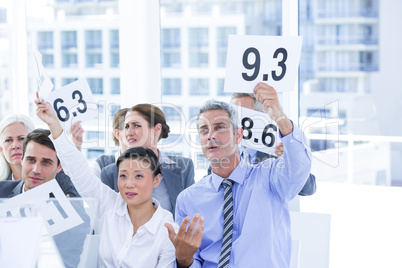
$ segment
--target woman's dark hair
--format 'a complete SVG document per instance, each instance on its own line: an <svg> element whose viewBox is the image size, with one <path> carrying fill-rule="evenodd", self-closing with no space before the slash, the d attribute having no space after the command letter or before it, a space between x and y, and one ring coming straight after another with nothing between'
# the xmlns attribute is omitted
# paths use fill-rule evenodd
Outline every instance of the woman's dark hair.
<svg viewBox="0 0 402 268"><path fill-rule="evenodd" d="M121 162L126 159L135 160L139 160L147 162L148 164L147 168L150 168L153 173L154 178L155 177L161 173L160 166L158 159L156 155L151 149L143 147L135 147L127 150L122 154L120 156L117 160L116 164L118 169Z"/></svg>
<svg viewBox="0 0 402 268"><path fill-rule="evenodd" d="M160 108L154 105L150 104L139 104L134 106L128 111L133 112L137 112L141 114L144 119L148 122L151 127L155 127L158 123L161 124L162 128L161 133L158 139L159 140L163 138L167 138L170 131L170 127L168 126L166 122L166 118L164 114Z"/></svg>

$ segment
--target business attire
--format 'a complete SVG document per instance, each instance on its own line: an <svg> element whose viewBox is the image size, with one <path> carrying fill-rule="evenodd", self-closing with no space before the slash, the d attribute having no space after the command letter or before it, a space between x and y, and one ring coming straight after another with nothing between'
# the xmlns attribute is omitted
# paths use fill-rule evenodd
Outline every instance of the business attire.
<svg viewBox="0 0 402 268"><path fill-rule="evenodd" d="M258 164L263 161L270 159L270 161L274 161L277 157L273 155L269 154L249 148L246 148L240 145L239 152L243 159L244 157L244 150L246 149L248 153L249 157L249 163L253 164L254 165ZM310 174L305 184L299 193L300 196L308 196L313 195L316 191L316 180L314 175L310 173Z"/></svg>
<svg viewBox="0 0 402 268"><path fill-rule="evenodd" d="M250 148L246 148L242 146L239 146L239 153L242 159L243 159L247 162L253 164L251 165L256 165L268 159L270 160L268 161L273 161L278 158L276 156L259 151ZM300 196L308 196L313 195L316 191L316 180L314 175L310 173L310 174L305 184L299 193ZM209 166L207 170L209 176L212 172L211 166ZM247 154L244 153L247 152Z"/></svg>
<svg viewBox="0 0 402 268"><path fill-rule="evenodd" d="M9 198L13 197L22 193L22 189L24 184L23 180L11 180L11 174L8 179L4 181L0 181L0 198ZM71 197L80 197L71 180L64 172L61 172L57 173L55 178L65 195L67 195L67 194Z"/></svg>
<svg viewBox="0 0 402 268"><path fill-rule="evenodd" d="M90 219L85 210L80 200L76 200L70 199L72 205L84 222L77 226L53 236L53 238L62 258L65 268L76 268L80 262L80 256L83 250L84 243L87 235L90 234ZM4 181L0 181L0 198L11 198L23 193L24 181L22 180L6 180ZM58 183L65 195L69 195L71 197L79 197L78 193L74 187L69 177L66 174L62 173L56 179ZM49 196L50 198L55 196ZM57 203L57 200L53 201Z"/></svg>
<svg viewBox="0 0 402 268"><path fill-rule="evenodd" d="M161 173L162 177L160 185L155 188L153 193L153 197L158 200L163 208L173 213L174 215L174 211L177 197L181 191L194 184L194 166L191 159L177 156L168 156L158 149L159 157L159 162L161 166ZM117 165L114 163L102 169L101 174L101 181L112 189L117 192L119 191L117 182L118 180L118 174Z"/></svg>
<svg viewBox="0 0 402 268"><path fill-rule="evenodd" d="M90 168L95 175L100 179L101 177L101 170L111 164L116 163L117 160L120 155L120 151L118 151L113 155L102 155L95 160L95 161L90 164Z"/></svg>
<svg viewBox="0 0 402 268"><path fill-rule="evenodd" d="M179 225L186 216L193 217L197 212L205 217L203 239L200 247L194 255L194 262L191 267L217 267L223 246L222 242L227 233L224 229L224 206L229 198L224 197L225 189L221 184L230 180L234 182L231 192L233 201L232 216L232 227L228 230L232 231L229 267L271 267L280 268L289 267L291 246L290 227L290 217L288 209L288 202L298 194L309 176L311 165L311 155L308 147L303 139L303 134L298 127L294 126L293 132L281 139L287 149L283 157L269 163L262 162L257 165L251 165L242 160L228 178L223 178L213 173L205 177L195 184L182 192L177 199L176 212L176 221ZM227 214L225 208L225 219Z"/></svg>
<svg viewBox="0 0 402 268"><path fill-rule="evenodd" d="M137 230L137 233L133 236L133 227L127 207L126 203L119 193L117 193L101 182L91 171L86 160L80 152L71 144L66 136L63 134L53 141L60 160L66 173L70 175L77 189L81 196L95 198L98 203L98 214L100 221L100 239L98 267L174 267L175 259L175 249L169 238L167 230L163 223L168 222L173 224L177 230L179 228L174 222L172 214L168 211L162 208L157 200L153 200L153 204L156 210L151 219Z"/></svg>

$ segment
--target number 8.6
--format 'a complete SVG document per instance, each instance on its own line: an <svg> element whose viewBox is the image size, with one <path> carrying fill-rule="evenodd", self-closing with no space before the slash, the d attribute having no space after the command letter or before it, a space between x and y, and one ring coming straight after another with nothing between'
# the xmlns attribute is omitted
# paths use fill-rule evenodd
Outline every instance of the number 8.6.
<svg viewBox="0 0 402 268"><path fill-rule="evenodd" d="M263 129L261 140L262 138L262 143L267 147L272 147L275 143L275 137L274 133L268 131L271 129L275 132L277 132L277 126L273 124L269 124ZM254 125L254 123L252 119L248 117L244 117L241 122L242 127L243 131L248 131L246 137L243 132L243 139L248 140L252 139L253 132L252 134L252 128ZM269 143L265 140L268 136L270 138L270 142ZM247 125L246 127L246 123L248 123Z"/></svg>

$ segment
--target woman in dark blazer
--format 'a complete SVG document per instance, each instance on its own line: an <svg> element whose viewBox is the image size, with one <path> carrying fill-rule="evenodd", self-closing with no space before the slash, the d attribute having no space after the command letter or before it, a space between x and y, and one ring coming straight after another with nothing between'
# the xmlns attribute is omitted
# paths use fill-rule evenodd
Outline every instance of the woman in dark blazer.
<svg viewBox="0 0 402 268"><path fill-rule="evenodd" d="M191 159L177 156L168 156L157 148L157 144L160 139L167 138L170 131L165 116L160 108L151 104L139 104L134 106L127 112L125 120L125 131L124 131L126 147L131 148L141 146L152 149L157 156L161 167L162 180L158 187L154 188L153 197L158 200L163 208L170 211L174 214L175 206L177 197L180 192L194 183L194 166ZM117 165L114 163L102 169L101 174L101 181L117 192L118 192L117 181Z"/></svg>

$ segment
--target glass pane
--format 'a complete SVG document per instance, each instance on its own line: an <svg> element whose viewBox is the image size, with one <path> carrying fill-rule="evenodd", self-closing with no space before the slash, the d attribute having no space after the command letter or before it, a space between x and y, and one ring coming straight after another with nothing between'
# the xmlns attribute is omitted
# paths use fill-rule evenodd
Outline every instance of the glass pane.
<svg viewBox="0 0 402 268"><path fill-rule="evenodd" d="M402 149L399 137L402 133L401 120L395 116L398 112L400 104L396 100L401 98L400 83L391 82L399 75L397 63L402 59L402 53L397 53L386 44L399 44L390 30L393 25L388 18L393 17L391 5L375 0L346 1L320 1L300 0L300 32L304 39L303 50L300 68L300 105L301 123L309 126L305 129L311 142L314 157L313 172L320 181L342 182L389 186L402 184L400 164ZM324 172L330 168L332 172Z"/></svg>

